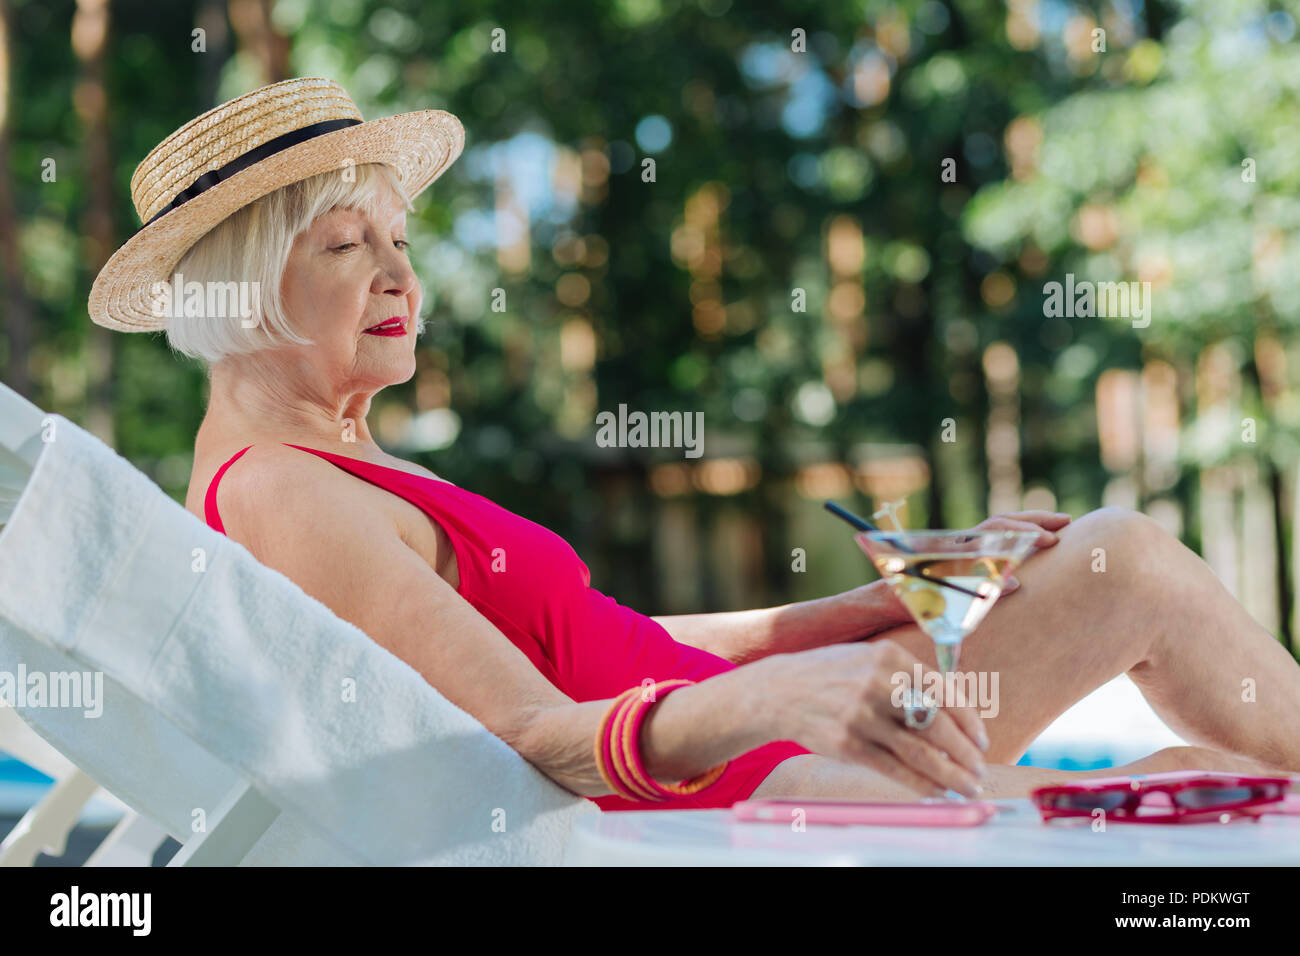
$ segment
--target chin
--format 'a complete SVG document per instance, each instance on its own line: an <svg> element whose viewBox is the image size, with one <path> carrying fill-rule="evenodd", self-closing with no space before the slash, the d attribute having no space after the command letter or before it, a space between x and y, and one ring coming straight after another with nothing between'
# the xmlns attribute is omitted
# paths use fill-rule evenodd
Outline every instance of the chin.
<svg viewBox="0 0 1300 956"><path fill-rule="evenodd" d="M404 364L401 368L394 369L393 374L388 380L388 384L393 385L401 384L411 380L414 376L417 368L414 356L412 356L409 362Z"/></svg>
<svg viewBox="0 0 1300 956"><path fill-rule="evenodd" d="M413 355L408 361L393 361L382 363L371 363L368 368L360 370L357 377L372 384L378 388L383 388L404 383L412 379L416 371L416 363Z"/></svg>

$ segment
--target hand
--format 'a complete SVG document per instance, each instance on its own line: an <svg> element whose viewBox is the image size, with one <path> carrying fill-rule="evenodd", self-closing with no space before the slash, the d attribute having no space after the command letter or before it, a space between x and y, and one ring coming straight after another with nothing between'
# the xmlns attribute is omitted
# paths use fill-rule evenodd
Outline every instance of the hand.
<svg viewBox="0 0 1300 956"><path fill-rule="evenodd" d="M885 581L879 580L853 590L854 600L861 605L863 617L869 622L869 628L853 635L848 640L859 641L896 626L914 623L913 618ZM1056 544L1059 539L1055 532L1069 523L1072 519L1068 514L1034 510L1001 514L988 518L970 531L991 530L1034 531L1039 533L1037 547L1044 548ZM1001 593L1003 598L1016 591L1021 584L1016 577L1009 576Z"/></svg>
<svg viewBox="0 0 1300 956"><path fill-rule="evenodd" d="M901 646L885 638L865 643L837 645L770 657L772 678L768 689L777 723L774 739L790 739L825 757L848 763L866 765L925 796L942 796L947 787L974 797L979 795L978 781L984 772L983 752L989 744L974 707L941 706L928 728L919 731L905 726L903 708L895 703L904 675L909 686L919 662Z"/></svg>
<svg viewBox="0 0 1300 956"><path fill-rule="evenodd" d="M1071 521L1071 517L1065 513L1055 513L1039 510L1006 513L990 517L971 530L984 530L1037 531L1039 536L1036 542L1036 547L1041 548L1051 547L1057 543L1060 538L1055 533ZM1019 580L1013 576L1009 576L1002 592L1002 598L1019 589Z"/></svg>

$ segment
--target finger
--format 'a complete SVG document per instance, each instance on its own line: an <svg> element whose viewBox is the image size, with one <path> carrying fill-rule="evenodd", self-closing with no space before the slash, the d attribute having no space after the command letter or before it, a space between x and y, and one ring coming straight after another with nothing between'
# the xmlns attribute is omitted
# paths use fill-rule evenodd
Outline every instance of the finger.
<svg viewBox="0 0 1300 956"><path fill-rule="evenodd" d="M979 528L984 529L990 529L997 530L1006 529L1010 530L1053 533L1034 522L1021 519L1006 515L1000 515L987 519Z"/></svg>
<svg viewBox="0 0 1300 956"><path fill-rule="evenodd" d="M980 784L977 776L932 744L914 730L898 725L894 725L883 743L904 765L941 787L953 789L971 798L980 797Z"/></svg>
<svg viewBox="0 0 1300 956"><path fill-rule="evenodd" d="M1067 513L1059 512L1052 512L1041 510L1024 511L1003 513L994 517L1003 517L1030 522L1036 524L1045 529L1055 531L1069 524L1072 519Z"/></svg>
<svg viewBox="0 0 1300 956"><path fill-rule="evenodd" d="M971 719L979 720L972 707L964 706L940 707L928 728L913 728L907 727L903 708L896 708L904 718L898 724L912 734L955 761L977 778L985 773L985 765L978 739L983 728L971 725Z"/></svg>
<svg viewBox="0 0 1300 956"><path fill-rule="evenodd" d="M1038 547L1049 547L1055 544L1059 539L1055 533L1032 522L1019 520L1002 516L998 516L990 519L978 526L977 530L989 531L1004 530L1009 531L1033 533L1037 535L1035 543Z"/></svg>
<svg viewBox="0 0 1300 956"><path fill-rule="evenodd" d="M973 705L969 706L951 707L945 708L942 712L950 717L964 735L976 745L981 753L981 757L989 749L990 741L984 724L984 720Z"/></svg>
<svg viewBox="0 0 1300 956"><path fill-rule="evenodd" d="M875 743L870 743L865 747L862 762L883 775L926 797L938 798L945 795L946 790L905 765L889 750Z"/></svg>
<svg viewBox="0 0 1300 956"><path fill-rule="evenodd" d="M977 777L981 777L985 771L985 762L978 738L983 728L970 726L969 719L980 720L971 707L941 707L930 726L913 732L945 753Z"/></svg>
<svg viewBox="0 0 1300 956"><path fill-rule="evenodd" d="M1020 584L1017 578L1013 576L1009 576L1004 583L1002 591L1002 597L1013 592L1019 588Z"/></svg>

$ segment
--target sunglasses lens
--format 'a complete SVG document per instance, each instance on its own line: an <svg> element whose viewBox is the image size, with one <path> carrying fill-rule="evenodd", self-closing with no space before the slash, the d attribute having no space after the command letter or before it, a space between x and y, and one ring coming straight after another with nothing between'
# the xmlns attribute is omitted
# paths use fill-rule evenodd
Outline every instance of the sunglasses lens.
<svg viewBox="0 0 1300 956"><path fill-rule="evenodd" d="M1176 792L1173 797L1179 806L1191 809L1198 809L1228 805L1243 802L1251 798L1254 791L1249 787L1197 787Z"/></svg>
<svg viewBox="0 0 1300 956"><path fill-rule="evenodd" d="M1080 792L1055 794L1050 799L1049 804L1052 809L1074 811L1090 811L1098 809L1110 811L1122 805L1128 798L1129 794L1125 792Z"/></svg>

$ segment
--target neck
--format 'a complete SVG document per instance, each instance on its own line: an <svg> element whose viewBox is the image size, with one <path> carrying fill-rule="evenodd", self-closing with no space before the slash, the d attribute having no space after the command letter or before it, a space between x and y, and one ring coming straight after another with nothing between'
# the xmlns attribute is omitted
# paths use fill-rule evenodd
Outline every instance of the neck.
<svg viewBox="0 0 1300 956"><path fill-rule="evenodd" d="M196 453L205 444L222 445L235 442L244 445L267 441L314 445L375 445L366 421L374 389L327 391L307 386L302 383L324 380L319 370L298 362L294 368L285 368L284 362L271 363L258 355L233 357L214 364L210 371L207 410L196 440Z"/></svg>

